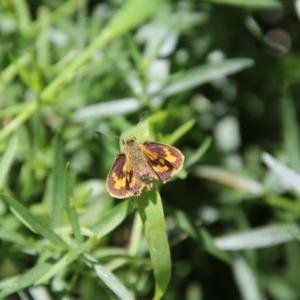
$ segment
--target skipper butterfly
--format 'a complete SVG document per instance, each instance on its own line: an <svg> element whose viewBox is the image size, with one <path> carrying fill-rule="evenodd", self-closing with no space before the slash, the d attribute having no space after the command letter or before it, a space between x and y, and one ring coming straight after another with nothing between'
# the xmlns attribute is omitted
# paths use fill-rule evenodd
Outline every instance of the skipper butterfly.
<svg viewBox="0 0 300 300"><path fill-rule="evenodd" d="M149 190L152 188L153 180L156 179L160 180L164 183L171 179L182 168L184 160L183 154L176 148L166 144L149 141L142 143L136 141L135 137L130 137L122 140L124 153L118 155L108 175L106 183L107 189L111 196L119 199L140 195L145 187Z"/></svg>

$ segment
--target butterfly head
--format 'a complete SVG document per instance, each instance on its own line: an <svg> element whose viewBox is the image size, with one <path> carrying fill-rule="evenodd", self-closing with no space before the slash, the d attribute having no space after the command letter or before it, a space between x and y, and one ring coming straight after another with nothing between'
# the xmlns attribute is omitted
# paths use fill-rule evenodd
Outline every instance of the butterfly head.
<svg viewBox="0 0 300 300"><path fill-rule="evenodd" d="M136 138L133 136L126 138L122 140L122 144L127 146L130 147L134 147L136 144Z"/></svg>

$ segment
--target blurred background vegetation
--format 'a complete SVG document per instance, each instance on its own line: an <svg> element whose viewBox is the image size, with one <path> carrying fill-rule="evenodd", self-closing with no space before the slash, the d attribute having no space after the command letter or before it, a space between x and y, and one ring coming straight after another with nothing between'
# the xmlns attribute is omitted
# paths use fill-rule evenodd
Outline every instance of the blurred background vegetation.
<svg viewBox="0 0 300 300"><path fill-rule="evenodd" d="M0 139L0 299L152 299L159 278L153 276L152 262L133 200L113 200L105 189L105 180L116 155L120 152L117 136L125 136L136 129L141 140L150 139L175 145L186 155L185 167L175 180L159 188L163 204L172 265L163 280L167 286L162 299L254 299L300 300L300 255L299 236L300 197L299 86L300 70L299 1L261 0L152 1L142 0L117 1L49 0L0 0L0 120L1 124ZM96 132L106 133L97 137Z"/></svg>

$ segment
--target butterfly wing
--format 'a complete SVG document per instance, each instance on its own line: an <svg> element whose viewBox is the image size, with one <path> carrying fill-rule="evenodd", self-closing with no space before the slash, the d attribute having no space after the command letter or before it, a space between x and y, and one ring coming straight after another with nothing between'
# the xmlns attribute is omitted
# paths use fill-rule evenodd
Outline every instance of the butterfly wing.
<svg viewBox="0 0 300 300"><path fill-rule="evenodd" d="M134 173L132 167L132 162L129 156L124 155L126 154L121 154L117 156L117 157L107 177L106 185L109 192L111 196L119 199L126 198L132 196L138 196L141 192L145 185Z"/></svg>
<svg viewBox="0 0 300 300"><path fill-rule="evenodd" d="M179 172L183 165L184 157L180 151L174 147L165 144L154 142L145 142L142 146L143 153L146 157L149 164L158 177L163 183L167 181L178 172Z"/></svg>

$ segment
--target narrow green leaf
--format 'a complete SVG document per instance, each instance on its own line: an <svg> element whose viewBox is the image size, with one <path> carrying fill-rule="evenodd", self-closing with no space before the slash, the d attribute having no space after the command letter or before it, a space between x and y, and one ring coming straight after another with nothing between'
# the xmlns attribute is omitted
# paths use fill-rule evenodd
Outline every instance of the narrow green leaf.
<svg viewBox="0 0 300 300"><path fill-rule="evenodd" d="M234 258L233 261L232 268L235 279L241 295L241 299L247 300L260 299L263 297L260 293L259 286L257 280L255 276L256 275L254 271L249 264L245 259L245 258L240 255L240 256Z"/></svg>
<svg viewBox="0 0 300 300"><path fill-rule="evenodd" d="M28 287L33 285L43 274L45 274L51 265L46 263L42 263L37 265L27 272L20 276L14 277L14 279L10 281L9 280L9 284L6 284L4 288L0 290L0 298L2 299L7 296L15 292L21 291L22 290Z"/></svg>
<svg viewBox="0 0 300 300"><path fill-rule="evenodd" d="M37 60L39 66L43 66L43 68L48 68L50 67L51 57L51 45L48 32L49 32L50 28L50 14L51 16L50 10L46 7L45 6L40 8L39 15L39 19L41 19L41 26L42 28L36 38Z"/></svg>
<svg viewBox="0 0 300 300"><path fill-rule="evenodd" d="M46 239L59 246L63 248L67 248L68 246L66 242L46 225L47 224L44 224L39 220L25 207L17 201L11 197L7 195L1 194L1 198L6 201L11 208L15 211L22 223L30 229L33 230L42 236Z"/></svg>
<svg viewBox="0 0 300 300"><path fill-rule="evenodd" d="M7 83L10 82L17 73L19 66L24 66L29 64L32 60L32 53L30 52L26 52L21 56L17 58L10 64L5 68L2 71L0 75L0 90L4 89Z"/></svg>
<svg viewBox="0 0 300 300"><path fill-rule="evenodd" d="M262 158L265 164L277 175L281 182L281 183L294 190L299 196L300 194L300 175L296 172L290 168L289 168L277 160L267 153L263 153L263 154Z"/></svg>
<svg viewBox="0 0 300 300"><path fill-rule="evenodd" d="M39 81L40 79L38 71L38 69L35 63L32 63L32 67L30 69L25 66L21 65L23 64L18 65L17 62L18 62L17 59L15 63L16 65L17 71L19 76L22 80L26 86L27 86L37 93L39 93L41 89L41 85Z"/></svg>
<svg viewBox="0 0 300 300"><path fill-rule="evenodd" d="M18 20L18 25L19 29L21 32L29 26L31 21L31 17L29 4L27 1L23 0L12 0L11 3L11 5L13 5L15 12L16 16L15 19Z"/></svg>
<svg viewBox="0 0 300 300"><path fill-rule="evenodd" d="M10 140L6 148L4 153L1 158L0 163L0 190L1 190L5 183L6 179L6 177L9 171L14 159L16 153L18 142L17 136L15 134Z"/></svg>
<svg viewBox="0 0 300 300"><path fill-rule="evenodd" d="M210 146L212 141L212 139L211 137L207 137L200 146L200 147L193 152L188 158L185 163L185 167L187 168L194 165L195 164L199 161L206 152Z"/></svg>
<svg viewBox="0 0 300 300"><path fill-rule="evenodd" d="M22 103L14 104L13 106L5 107L7 108L2 108L0 111L0 118L12 118L17 114L24 110L27 106L26 101L24 104L24 102ZM1 85L0 88L1 90Z"/></svg>
<svg viewBox="0 0 300 300"><path fill-rule="evenodd" d="M188 217L181 211L177 210L175 214L177 222L180 228L181 228L192 238L198 242L200 247L204 250L210 253L214 256L225 262L230 262L230 257L223 251L222 251L216 247L212 238L208 232L205 229L201 228L196 228L194 224L192 224Z"/></svg>
<svg viewBox="0 0 300 300"><path fill-rule="evenodd" d="M293 167L294 170L300 173L300 147L299 132L298 123L296 115L296 109L290 96L288 94L281 99L281 105L282 109L281 110L283 129L284 144L286 152L286 156L288 157L289 165Z"/></svg>
<svg viewBox="0 0 300 300"><path fill-rule="evenodd" d="M66 209L69 219L73 233L78 244L81 244L83 241L83 239L80 228L79 218L75 208L74 207L72 201L71 203L72 195L72 190L69 170L69 166L68 164L65 172L66 176L66 195L67 199L66 204Z"/></svg>
<svg viewBox="0 0 300 300"><path fill-rule="evenodd" d="M49 17L49 23L53 24L54 23L60 20L64 20L67 19L79 10L84 4L84 0L66 0L59 5L56 10L53 10ZM26 29L26 36L36 36L41 29L43 25L43 19L40 18L34 19Z"/></svg>
<svg viewBox="0 0 300 300"><path fill-rule="evenodd" d="M163 209L161 199L159 194L154 187L151 191L146 191L139 197L135 198L137 207L142 221L148 246L154 273L156 283L154 299L160 299L164 294L169 283L171 275L171 261L170 252Z"/></svg>
<svg viewBox="0 0 300 300"><path fill-rule="evenodd" d="M195 168L194 172L196 175L209 180L220 183L235 189L256 195L261 195L263 191L263 187L259 182L238 174L234 174L233 172L216 167L202 165Z"/></svg>
<svg viewBox="0 0 300 300"><path fill-rule="evenodd" d="M150 119L146 118L138 123L136 126L133 126L129 128L123 132L122 133L120 141L120 146L122 149L122 140L127 137L132 136L136 137L137 141L139 142L143 142L150 139L149 120Z"/></svg>
<svg viewBox="0 0 300 300"><path fill-rule="evenodd" d="M282 6L282 3L278 0L205 0L208 2L225 5L236 6L252 9L261 9L274 8L278 8Z"/></svg>
<svg viewBox="0 0 300 300"><path fill-rule="evenodd" d="M52 228L56 228L60 225L61 219L66 201L66 175L65 162L63 152L63 142L59 134L56 141L55 155L54 159L53 182L54 180L53 189L53 197L51 217L51 224Z"/></svg>
<svg viewBox="0 0 300 300"><path fill-rule="evenodd" d="M28 103L28 104L20 114L6 125L3 130L0 131L0 142L4 140L10 135L16 131L29 117L35 112L38 107L38 102L36 101L35 101Z"/></svg>
<svg viewBox="0 0 300 300"><path fill-rule="evenodd" d="M20 234L14 230L12 230L9 228L2 227L1 229L0 227L0 240L4 241L8 241L13 243L16 244L25 245L26 243L26 239Z"/></svg>
<svg viewBox="0 0 300 300"><path fill-rule="evenodd" d="M133 211L134 207L134 203L132 199L128 199L123 201L108 211L100 217L98 222L94 225L92 229L99 238L104 236L113 230L122 223L127 216Z"/></svg>
<svg viewBox="0 0 300 300"><path fill-rule="evenodd" d="M103 266L99 264L97 264L93 266L95 271L97 275L100 279L110 290L114 292L114 294L119 298L117 299L129 300L133 300L134 298L130 292L128 290L113 273L108 270Z"/></svg>
<svg viewBox="0 0 300 300"><path fill-rule="evenodd" d="M168 138L166 142L166 143L170 144L173 144L182 137L194 126L195 122L195 120L193 119L188 121L183 124L172 133Z"/></svg>
<svg viewBox="0 0 300 300"><path fill-rule="evenodd" d="M299 202L291 201L292 200L287 197L285 199L285 197L274 194L266 194L264 198L264 201L269 205L278 208L283 209L292 213L299 216L300 214L300 204Z"/></svg>
<svg viewBox="0 0 300 300"><path fill-rule="evenodd" d="M159 10L163 8L162 7L167 1L155 0L150 1L144 0L130 0L125 2L124 1L124 6L119 10L111 20L106 29L106 31L115 36L119 35L135 27L145 21Z"/></svg>
<svg viewBox="0 0 300 300"><path fill-rule="evenodd" d="M176 95L179 93L207 83L218 79L238 72L246 68L251 67L254 63L253 59L245 58L236 58L234 59L229 59L221 62L211 63L195 68L183 73L178 74L170 78L170 81L162 92L165 97Z"/></svg>
<svg viewBox="0 0 300 300"><path fill-rule="evenodd" d="M215 239L215 245L219 248L227 251L231 251L262 248L273 246L287 242L295 239L295 237L289 233L290 231L298 235L300 234L300 230L298 226L294 224L283 224L285 225L271 226L265 226L243 232L239 232Z"/></svg>
<svg viewBox="0 0 300 300"><path fill-rule="evenodd" d="M136 211L134 218L130 240L128 247L128 254L132 256L136 255L138 252L140 248L141 241L143 234L143 225L141 221L141 219L138 213Z"/></svg>
<svg viewBox="0 0 300 300"><path fill-rule="evenodd" d="M57 274L58 273L64 270L64 268L77 259L80 255L88 250L93 246L95 242L95 238L91 238L76 248L71 250L53 265L45 271L43 275L38 278L35 283L37 285L45 283L51 278Z"/></svg>
<svg viewBox="0 0 300 300"><path fill-rule="evenodd" d="M213 238L209 232L203 228L201 228L200 230L199 228L197 240L201 243L200 244L203 248L206 251L212 255L223 261L228 263L231 262L231 258L226 252L219 249L215 244Z"/></svg>
<svg viewBox="0 0 300 300"><path fill-rule="evenodd" d="M106 117L113 116L117 114L121 115L134 112L139 110L141 106L140 101L136 98L124 98L122 99L117 99L110 101L104 101L100 103L89 105L82 107L75 112L71 117L73 121L80 122L84 122L88 119L94 119Z"/></svg>

